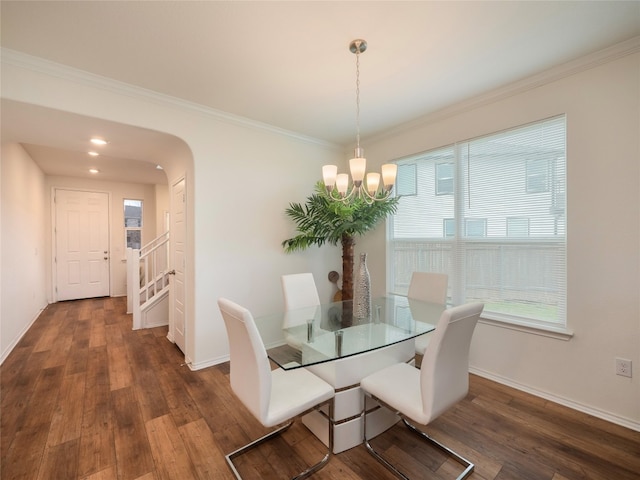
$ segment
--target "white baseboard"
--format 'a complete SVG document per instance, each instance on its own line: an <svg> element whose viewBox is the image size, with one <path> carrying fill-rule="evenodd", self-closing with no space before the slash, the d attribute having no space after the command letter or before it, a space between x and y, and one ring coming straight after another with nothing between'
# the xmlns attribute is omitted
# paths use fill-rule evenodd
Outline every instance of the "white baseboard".
<svg viewBox="0 0 640 480"><path fill-rule="evenodd" d="M166 321L162 322L149 324L145 324L143 328L146 329L161 327L164 327L169 325L168 321Z"/></svg>
<svg viewBox="0 0 640 480"><path fill-rule="evenodd" d="M0 366L12 351L42 313L48 304L39 309L34 318L27 324L6 349L2 353L0 360Z"/></svg>
<svg viewBox="0 0 640 480"><path fill-rule="evenodd" d="M194 371L213 366L229 361L230 359L229 355L225 355L217 358L195 364L190 361L187 362L190 369Z"/></svg>
<svg viewBox="0 0 640 480"><path fill-rule="evenodd" d="M536 389L526 385L515 382L505 377L474 367L470 367L469 372L499 383L533 395L559 404L567 407L593 416L630 429L636 431L640 431L640 422L589 406L574 401L554 394Z"/></svg>

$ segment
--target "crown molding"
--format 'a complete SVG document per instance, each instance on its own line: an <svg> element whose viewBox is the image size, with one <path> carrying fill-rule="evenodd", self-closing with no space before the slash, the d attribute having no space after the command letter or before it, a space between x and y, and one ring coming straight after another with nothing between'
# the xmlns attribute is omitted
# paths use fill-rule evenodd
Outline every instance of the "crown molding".
<svg viewBox="0 0 640 480"><path fill-rule="evenodd" d="M333 150L343 152L343 147L336 144L240 116L232 114L203 105L109 78L88 72L17 51L1 47L0 52L1 63L30 71L57 78L77 84L137 99L151 102L163 106L176 108L205 116L222 122L267 132L295 139L307 143L318 145Z"/></svg>
<svg viewBox="0 0 640 480"><path fill-rule="evenodd" d="M393 137L412 129L428 125L507 98L535 89L539 87L559 80L597 67L635 53L640 52L640 35L612 46L552 68L540 73L506 85L445 108L404 123L380 133L369 136L364 140L369 144Z"/></svg>

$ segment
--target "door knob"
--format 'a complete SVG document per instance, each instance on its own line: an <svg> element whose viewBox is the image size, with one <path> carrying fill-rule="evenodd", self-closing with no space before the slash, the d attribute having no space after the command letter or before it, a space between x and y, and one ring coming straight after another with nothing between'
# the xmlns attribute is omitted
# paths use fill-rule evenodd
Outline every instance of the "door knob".
<svg viewBox="0 0 640 480"><path fill-rule="evenodd" d="M172 270L167 272L168 275L175 275L176 271L175 273L175 269Z"/></svg>

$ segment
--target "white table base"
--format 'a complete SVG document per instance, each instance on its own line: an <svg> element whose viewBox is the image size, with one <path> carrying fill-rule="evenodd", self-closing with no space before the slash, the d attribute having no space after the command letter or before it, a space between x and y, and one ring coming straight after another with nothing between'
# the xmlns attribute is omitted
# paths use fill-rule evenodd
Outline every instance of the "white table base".
<svg viewBox="0 0 640 480"><path fill-rule="evenodd" d="M362 413L365 409L364 396L359 385L360 380L366 376L393 364L412 361L415 355L415 341L411 339L373 351L342 358L306 368L332 385L336 391L333 426L334 430L334 453L340 453L363 443L363 422ZM378 404L372 403L366 406L368 437L373 438L399 422L399 417L385 408L373 409ZM326 415L315 411L304 416L301 421L324 443L328 446L328 427L329 421Z"/></svg>

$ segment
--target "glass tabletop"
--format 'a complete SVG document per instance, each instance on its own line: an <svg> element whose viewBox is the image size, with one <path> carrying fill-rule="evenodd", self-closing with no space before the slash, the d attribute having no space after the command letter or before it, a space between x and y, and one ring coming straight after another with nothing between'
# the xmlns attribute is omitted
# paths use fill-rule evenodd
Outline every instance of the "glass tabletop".
<svg viewBox="0 0 640 480"><path fill-rule="evenodd" d="M434 330L444 306L415 300L402 296L389 295L372 299L372 312L369 318L353 318L351 301L329 303L254 318L270 359L285 370L313 365L366 352L411 339Z"/></svg>

